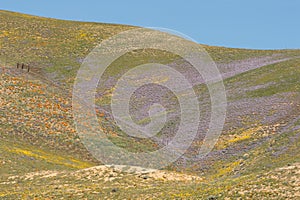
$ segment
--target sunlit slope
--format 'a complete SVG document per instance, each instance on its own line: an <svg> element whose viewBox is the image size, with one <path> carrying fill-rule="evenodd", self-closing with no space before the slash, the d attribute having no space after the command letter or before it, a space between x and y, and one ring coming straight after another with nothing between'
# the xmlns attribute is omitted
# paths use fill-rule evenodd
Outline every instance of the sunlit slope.
<svg viewBox="0 0 300 200"><path fill-rule="evenodd" d="M48 77L55 78L64 83L72 83L79 67L82 61L93 48L103 40L120 32L134 28L133 26L129 26L112 24L92 23L68 21L45 18L38 17L5 11L0 11L0 57L2 62L6 62L10 65L15 66L17 62L33 65L33 70L43 73L47 73ZM204 47L216 62L226 63L237 60L256 57L286 54L294 54L298 52L286 50L270 51L251 50L241 49L231 49L220 47L213 47L204 45ZM153 54L151 59L163 62L166 58L158 52ZM126 56L121 63L129 62ZM142 59L146 56L142 54Z"/></svg>
<svg viewBox="0 0 300 200"><path fill-rule="evenodd" d="M73 119L71 103L71 87L82 60L99 42L122 31L134 28L130 26L66 21L37 17L4 11L0 11L0 53L1 67L0 88L0 168L0 198L7 199L44 198L57 198L62 197L68 199L107 197L113 199L144 199L148 198L179 199L223 199L227 197L234 199L238 198L247 199L291 199L299 197L300 125L300 50L281 50L271 51L223 48L202 45L216 62L223 77L228 101L226 121L224 129L213 151L206 157L199 160L195 159L202 142L201 131L206 129L205 123L200 128L199 136L184 156L177 162L169 166L168 169L189 173L201 178L195 179L184 175L177 181L172 173L157 177L149 174L142 175L134 173L122 172L109 168L91 168L84 172L79 169L95 166L99 164L86 150L78 137ZM172 63L173 56L165 52L144 51L140 56L129 54L116 61L106 75L116 78L120 76L122 70L153 60L163 63ZM153 150L160 147L150 140L136 140L126 137L123 132L109 125L105 127L107 135L116 145L134 151ZM209 117L209 94L204 84L195 86L195 91L200 94L202 116ZM97 105L105 107L109 100L110 92L97 96ZM28 74L15 67L17 61L32 65L32 72ZM97 114L100 120L106 118L107 113L101 112ZM166 130L162 135L167 138L171 137Z"/></svg>

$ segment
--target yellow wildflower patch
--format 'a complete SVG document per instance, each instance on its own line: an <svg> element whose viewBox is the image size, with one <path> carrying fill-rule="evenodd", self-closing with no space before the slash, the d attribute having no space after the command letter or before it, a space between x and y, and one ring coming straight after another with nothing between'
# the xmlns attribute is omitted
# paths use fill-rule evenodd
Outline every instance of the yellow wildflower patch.
<svg viewBox="0 0 300 200"><path fill-rule="evenodd" d="M61 165L72 168L79 169L87 168L93 166L89 163L80 161L72 158L64 157L56 155L40 150L32 150L16 147L11 147L6 149L12 153L17 153L15 154L23 155L31 157L38 159L40 159L53 164Z"/></svg>

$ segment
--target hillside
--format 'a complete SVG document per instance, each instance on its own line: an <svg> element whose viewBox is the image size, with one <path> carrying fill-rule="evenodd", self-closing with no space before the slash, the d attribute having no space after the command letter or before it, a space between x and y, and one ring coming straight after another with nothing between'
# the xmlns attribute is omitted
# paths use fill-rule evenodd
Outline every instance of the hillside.
<svg viewBox="0 0 300 200"><path fill-rule="evenodd" d="M203 133L207 128L210 113L206 106L211 104L208 91L204 84L194 85L202 105L203 117L198 136L186 153L178 161L161 171L152 172L147 169L131 170L131 167L103 166L86 150L76 132L72 111L72 87L78 70L83 60L93 48L103 40L120 32L135 27L122 25L77 22L43 18L5 11L0 11L0 61L1 67L0 92L0 186L0 199L55 199L59 198L72 199L84 198L89 199L227 199L287 199L300 198L300 166L300 50L256 50L238 49L201 45L215 61L223 77L228 102L227 113L224 130L212 152L202 159L194 159L203 141ZM100 126L104 127L109 138L117 145L135 152L155 150L163 145L156 140L170 140L177 120L173 118L170 126L163 129L155 140L130 138L118 129L112 121L111 112L108 107L112 91L107 88L99 88L96 103L99 108L98 115ZM123 71L133 66L150 61L174 65L174 57L166 52L147 50L134 54L126 54L110 66L107 76L117 79ZM31 72L15 68L17 63L24 63L31 66ZM181 63L184 68L187 63Z"/></svg>

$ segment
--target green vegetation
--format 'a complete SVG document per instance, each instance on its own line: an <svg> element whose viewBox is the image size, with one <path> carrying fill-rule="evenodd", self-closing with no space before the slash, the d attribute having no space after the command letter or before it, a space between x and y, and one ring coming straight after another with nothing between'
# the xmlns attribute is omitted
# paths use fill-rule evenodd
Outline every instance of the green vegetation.
<svg viewBox="0 0 300 200"><path fill-rule="evenodd" d="M1 71L0 82L0 199L159 199L288 199L299 198L300 144L300 101L300 50L257 50L237 49L202 45L220 66L245 61L250 62L260 58L293 58L276 64L269 64L241 73L235 74L224 81L230 103L224 131L213 151L213 156L194 162L188 161L184 164L177 162L167 167L168 171L138 173L125 170L117 170L108 166L96 166L100 164L87 151L79 140L73 120L71 102L71 87L82 60L101 41L122 31L134 28L133 26L77 22L43 18L5 11L0 11L0 58L1 68L6 68L5 72ZM119 58L108 68L102 80L106 81L112 77L116 79L128 70L137 65L149 62L158 62L167 64L179 58L166 52L151 49L127 54ZM151 140L135 139L128 137L119 129L107 124L111 122L104 113L98 112L99 123L109 137L116 145L134 152L152 151L160 147ZM111 100L112 88L99 87L97 92L106 94L96 99L96 103L105 107ZM209 107L209 94L206 86L202 84L195 87L204 108ZM31 64L33 73L28 74L22 73L14 67L18 61ZM193 155L202 143L201 139L195 142L187 154ZM148 118L140 119L139 123L147 123Z"/></svg>
<svg viewBox="0 0 300 200"><path fill-rule="evenodd" d="M270 65L259 69L247 72L241 74L228 79L224 83L230 86L238 84L242 84L243 87L247 87L249 88L257 86L262 86L260 88L251 90L245 92L245 97L262 97L269 96L281 93L290 92L299 92L300 90L299 80L300 72L299 66L300 62L300 59L296 58L291 60L275 64ZM237 95L233 98L237 99ZM244 93L239 94L240 95Z"/></svg>

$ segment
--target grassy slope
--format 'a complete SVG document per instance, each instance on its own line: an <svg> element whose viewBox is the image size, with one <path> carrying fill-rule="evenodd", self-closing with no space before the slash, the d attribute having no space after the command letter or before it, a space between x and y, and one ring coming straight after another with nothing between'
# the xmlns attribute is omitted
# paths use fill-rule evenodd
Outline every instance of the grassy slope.
<svg viewBox="0 0 300 200"><path fill-rule="evenodd" d="M70 198L76 198L76 195L92 198L102 197L121 198L129 197L138 198L150 196L177 198L207 198L211 196L223 198L227 197L270 198L287 198L300 193L293 180L299 178L299 169L300 155L298 149L300 141L299 136L300 119L297 119L300 115L299 100L299 58L247 72L225 80L225 85L229 92L229 100L234 103L243 100L255 100L268 97L287 96L288 100L282 100L282 104L292 104L286 115L267 122L260 120L254 115L245 115L241 109L241 117L247 117L241 120L242 126L226 130L216 147L216 151L231 147L238 151L241 146L248 146L254 142L257 146L239 154L207 161L211 169L199 171L199 165L189 167L188 170L206 177L205 181L195 183L186 181L146 180L135 175L130 175L117 181L111 181L105 182L101 179L94 177L96 185L89 180L79 180L71 176L67 179L59 175L47 179L49 187L42 185L44 179L35 178L31 181L18 180L18 189L10 189L17 183L11 182L1 188L0 197L13 199L39 196L47 197L52 196ZM77 142L71 117L68 113L68 99L58 93L53 92L47 83L36 82L37 77L31 77L36 81L30 82L21 77L15 78L8 75L1 75L1 124L0 128L1 138L1 181L5 181L5 177L13 174L20 175L41 170L67 171L94 165L86 155L83 147ZM62 85L66 84L66 92L73 80L81 61L93 47L104 39L121 31L131 28L127 26L103 24L73 22L41 18L4 11L0 11L0 29L1 61L13 66L18 62L24 62L32 64L35 68L35 72ZM262 51L256 50L232 49L203 46L218 63L228 63L234 61L277 54L285 56L300 55L299 51L295 50ZM267 115L274 115L284 111L273 109ZM157 54L155 58L160 61L165 59L165 55ZM30 125L22 123L25 121L32 124L37 123L35 127L29 130ZM126 57L118 61L126 65ZM40 103L41 107L35 110L31 109ZM68 148L73 149L71 155L67 154ZM42 117L37 120L35 116L42 113ZM40 98L33 98L33 92ZM51 131L62 133L52 135ZM129 193L124 191L130 185ZM88 192L82 188L89 188L92 190ZM292 165L285 170L280 168ZM117 188L116 192L112 192L112 188ZM48 123L51 128L44 127ZM56 129L51 129L54 124ZM277 128L276 124L282 124ZM59 147L54 145L60 143ZM24 116L24 112L29 114Z"/></svg>
<svg viewBox="0 0 300 200"><path fill-rule="evenodd" d="M71 82L82 60L95 46L105 39L124 30L128 30L135 27L121 25L77 22L67 21L37 17L4 11L0 11L0 24L1 28L0 37L1 46L0 57L3 63L6 59L10 65L16 65L16 62L22 62L30 64L38 69L42 69L42 72L54 72L59 77L64 76L64 82ZM249 50L243 49L233 49L205 46L203 46L216 62L230 62L234 60L239 60L254 57L278 54L294 54L298 51L285 50L271 51ZM158 59L162 59L160 56Z"/></svg>

